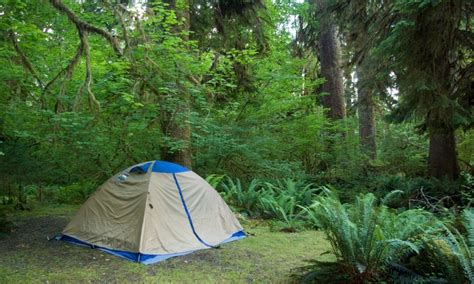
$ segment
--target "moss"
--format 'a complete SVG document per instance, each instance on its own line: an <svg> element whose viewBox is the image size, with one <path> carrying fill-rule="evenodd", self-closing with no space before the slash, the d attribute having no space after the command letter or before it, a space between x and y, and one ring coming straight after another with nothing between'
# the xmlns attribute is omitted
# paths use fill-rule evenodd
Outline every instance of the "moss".
<svg viewBox="0 0 474 284"><path fill-rule="evenodd" d="M99 251L56 241L46 241L46 234L60 231L77 210L77 206L36 206L32 212L23 212L15 217L20 227L0 245L3 254L0 260L0 283L71 282L175 282L183 283L198 282L230 282L234 283L253 282L288 282L292 269L306 264L307 260L317 258L321 260L333 260L333 255L319 256L330 248L321 231L306 231L295 233L272 232L264 221L242 221L243 226L251 235L243 240L222 245L220 249L211 249L199 251L186 256L174 258L154 265L147 266L127 261Z"/></svg>

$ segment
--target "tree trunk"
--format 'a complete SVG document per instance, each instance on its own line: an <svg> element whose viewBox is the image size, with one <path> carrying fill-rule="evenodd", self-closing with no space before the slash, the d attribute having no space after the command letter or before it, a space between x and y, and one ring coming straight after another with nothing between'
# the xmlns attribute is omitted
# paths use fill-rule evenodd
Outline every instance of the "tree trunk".
<svg viewBox="0 0 474 284"><path fill-rule="evenodd" d="M376 159L376 139L375 104L373 96L374 94L374 90L370 84L368 76L368 72L363 61L357 68L357 96L358 94L357 105L358 114L359 132L360 144L362 152L367 155L371 159Z"/></svg>
<svg viewBox="0 0 474 284"><path fill-rule="evenodd" d="M236 76L238 89L244 92L251 93L256 91L252 77L250 73L249 67L247 63L242 61L234 60L233 65L233 69ZM236 38L235 47L239 52L245 50L245 43L242 37L242 31L239 30Z"/></svg>
<svg viewBox="0 0 474 284"><path fill-rule="evenodd" d="M446 178L449 180L455 180L459 177L460 171L457 159L456 150L456 146L454 130L442 129L444 130L431 130L430 133L428 169L429 169L429 176L437 178Z"/></svg>
<svg viewBox="0 0 474 284"><path fill-rule="evenodd" d="M345 118L346 112L344 97L343 74L340 62L341 53L338 39L336 26L331 21L329 15L326 15L322 21L321 27L321 33L319 39L319 58L322 78L323 76L326 81L322 86L321 91L326 94L323 98L323 106L329 110L327 116L332 119L341 119ZM316 4L318 8L321 12L326 13L327 0L318 0Z"/></svg>
<svg viewBox="0 0 474 284"><path fill-rule="evenodd" d="M171 142L182 144L177 149L173 149L167 145L160 146L161 158L163 160L174 162L182 165L190 169L192 168L191 132L190 124L187 118L189 114L190 104L190 100L191 98L186 88L183 88L178 77L176 84L180 87L176 94L180 97L173 110L166 109L162 110L162 119L161 123L163 133L173 141ZM172 0L170 3L170 9L174 9L177 17L182 23L181 25L177 25L173 32L178 33L184 31L189 31L190 23L189 4L189 0ZM182 35L182 40L187 41L188 39L188 35ZM184 80L186 78L180 78Z"/></svg>
<svg viewBox="0 0 474 284"><path fill-rule="evenodd" d="M466 94L461 86L472 81L469 75L464 78L462 74L468 70L464 68L466 56L462 50L468 46L459 38L464 36L463 22L465 17L464 10L467 1L460 1L450 0L420 8L415 15L412 29L408 29L407 42L403 46L409 44L414 47L403 51L399 58L404 66L402 79L399 84L412 105L412 110L425 112L423 125L429 134L429 145L428 172L431 177L455 180L459 177L460 171L457 159L456 151L455 130L463 124L462 119L467 118L464 113L469 113L468 109L462 110L459 103Z"/></svg>
<svg viewBox="0 0 474 284"><path fill-rule="evenodd" d="M164 134L173 140L173 142L180 142L183 144L177 149L172 149L167 146L163 146L160 148L162 160L174 162L184 166L190 169L192 168L191 134L191 131L189 123L185 118L186 117L177 118L176 115L182 113L187 113L190 109L187 101L185 105L177 107L175 112L169 118L170 112L162 112L162 127Z"/></svg>

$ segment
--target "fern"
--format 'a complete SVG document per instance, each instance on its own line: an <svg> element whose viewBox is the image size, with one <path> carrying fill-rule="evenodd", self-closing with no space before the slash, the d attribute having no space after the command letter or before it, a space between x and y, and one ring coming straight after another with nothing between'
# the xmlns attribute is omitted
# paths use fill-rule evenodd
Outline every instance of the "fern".
<svg viewBox="0 0 474 284"><path fill-rule="evenodd" d="M224 175L212 174L208 176L205 179L213 188L217 188L226 176Z"/></svg>
<svg viewBox="0 0 474 284"><path fill-rule="evenodd" d="M320 189L315 187L312 183L306 184L301 181L295 181L291 179L285 179L281 180L278 180L274 183L265 182L265 190L273 195L278 196L282 195L294 197L296 202L297 203L302 206L307 206L311 204L315 196L319 193Z"/></svg>
<svg viewBox="0 0 474 284"><path fill-rule="evenodd" d="M266 196L262 197L261 202L262 207L266 215L277 220L272 222L273 227L280 230L285 231L294 232L304 227L303 213L301 209L298 205L295 198L296 197L284 195L277 196L273 195L267 193Z"/></svg>
<svg viewBox="0 0 474 284"><path fill-rule="evenodd" d="M389 202L391 202L395 196L405 193L401 190L393 190L384 196L381 200L381 205L383 205L388 206Z"/></svg>
<svg viewBox="0 0 474 284"><path fill-rule="evenodd" d="M398 215L392 212L386 206L376 206L377 200L373 194L359 195L353 205L345 205L341 203L335 193L325 188L323 196L318 197L312 205L304 209L309 220L313 221L324 230L332 247L332 251L336 256L340 269L346 273L353 281L360 282L377 280L383 274L389 272L391 265L397 262L409 253L419 253L419 244L416 240L418 235L424 231L423 227L432 216L417 210L410 210ZM418 223L421 219L425 222Z"/></svg>
<svg viewBox="0 0 474 284"><path fill-rule="evenodd" d="M249 216L258 216L260 211L260 199L264 196L264 191L261 191L260 188L261 184L259 180L255 179L250 182L247 188L244 189L239 179L233 180L231 178L227 178L226 182L222 182L222 187L224 191L221 193L224 199L229 203L240 209Z"/></svg>
<svg viewBox="0 0 474 284"><path fill-rule="evenodd" d="M463 223L464 226L466 230L467 238L467 244L468 244L471 256L471 262L474 262L474 258L473 260L474 254L474 209L470 208L464 210L462 215Z"/></svg>
<svg viewBox="0 0 474 284"><path fill-rule="evenodd" d="M474 218L474 214L472 209L464 209L462 216L463 226L467 233L465 238L457 229L450 225L439 222L426 240L428 253L432 256L438 269L443 272L443 276L451 283L463 283L467 281L474 284L474 273L473 242L474 232L473 228Z"/></svg>

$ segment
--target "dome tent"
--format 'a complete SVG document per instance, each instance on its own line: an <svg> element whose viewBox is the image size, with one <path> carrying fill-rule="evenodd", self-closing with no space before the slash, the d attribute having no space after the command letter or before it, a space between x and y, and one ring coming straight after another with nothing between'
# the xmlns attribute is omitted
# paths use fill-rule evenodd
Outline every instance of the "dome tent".
<svg viewBox="0 0 474 284"><path fill-rule="evenodd" d="M209 248L246 237L242 227L222 198L202 177L184 167L173 163L161 161L152 161L133 166L117 174L104 183L82 206L57 239L91 247L134 261L146 264L152 264L176 256L187 254L197 250Z"/></svg>

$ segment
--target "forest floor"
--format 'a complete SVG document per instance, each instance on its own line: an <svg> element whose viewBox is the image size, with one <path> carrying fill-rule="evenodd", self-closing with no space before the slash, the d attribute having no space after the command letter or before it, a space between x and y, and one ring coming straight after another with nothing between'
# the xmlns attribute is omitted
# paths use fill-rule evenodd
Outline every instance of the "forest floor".
<svg viewBox="0 0 474 284"><path fill-rule="evenodd" d="M252 235L242 240L222 245L221 249L208 249L148 266L127 261L100 251L82 247L59 241L47 241L47 236L52 236L61 231L77 210L77 206L58 205L36 206L34 210L16 214L14 220L17 227L15 231L0 240L0 283L65 282L175 282L183 283L222 282L242 283L255 282L291 282L290 276L294 269L308 264L308 259L331 260L334 256L327 254L320 256L329 249L329 244L325 239L323 233L318 231L306 231L294 233L273 232L261 221L242 221L245 230Z"/></svg>

